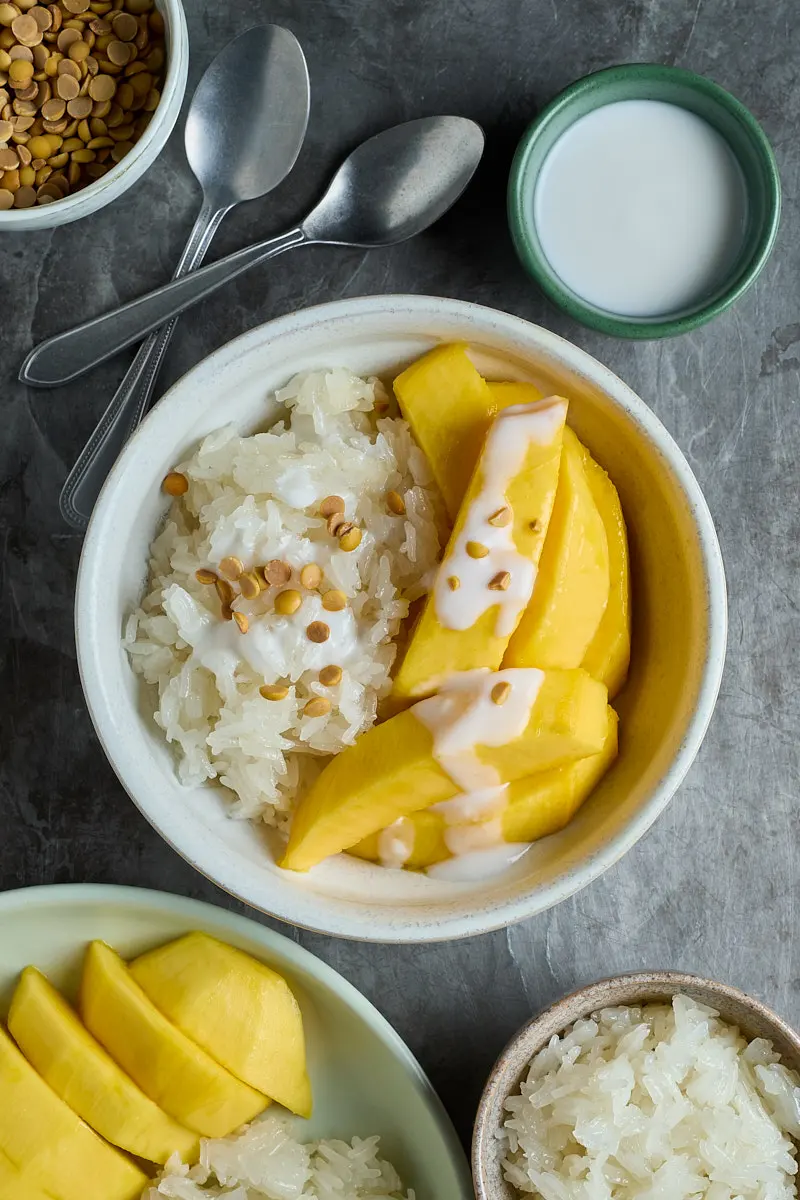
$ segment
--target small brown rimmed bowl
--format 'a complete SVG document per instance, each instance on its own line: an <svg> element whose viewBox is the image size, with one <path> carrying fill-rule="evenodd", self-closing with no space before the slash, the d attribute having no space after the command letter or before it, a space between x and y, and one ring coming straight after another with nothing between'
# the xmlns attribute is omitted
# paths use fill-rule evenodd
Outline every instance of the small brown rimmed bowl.
<svg viewBox="0 0 800 1200"><path fill-rule="evenodd" d="M714 981L676 972L659 971L618 976L592 984L565 997L523 1027L501 1053L489 1077L479 1104L473 1135L472 1163L476 1200L520 1200L520 1193L503 1178L502 1162L503 1150L498 1135L506 1115L504 1106L507 1098L518 1091L526 1075L531 1058L545 1046L553 1035L558 1034L578 1020L606 1007L668 1002L679 992L716 1010L724 1020L738 1027L748 1040L759 1037L770 1039L786 1067L800 1071L800 1035L761 1002L736 989Z"/></svg>

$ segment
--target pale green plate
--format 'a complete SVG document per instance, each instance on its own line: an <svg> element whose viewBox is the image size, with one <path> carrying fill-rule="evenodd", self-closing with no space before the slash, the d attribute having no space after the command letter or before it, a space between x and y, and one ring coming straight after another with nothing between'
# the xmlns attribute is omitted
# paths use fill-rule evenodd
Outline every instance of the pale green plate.
<svg viewBox="0 0 800 1200"><path fill-rule="evenodd" d="M297 995L303 1012L315 1106L314 1117L308 1123L296 1118L299 1137L381 1135L381 1149L402 1174L406 1187L415 1189L417 1200L471 1200L473 1193L467 1161L448 1116L415 1058L377 1010L341 976L291 941L244 917L186 898L134 888L94 885L67 885L25 889L0 895L0 1010L5 1013L19 970L33 963L70 994L76 985L84 948L91 939L103 939L128 958L191 930L202 930L243 949L283 973Z"/></svg>

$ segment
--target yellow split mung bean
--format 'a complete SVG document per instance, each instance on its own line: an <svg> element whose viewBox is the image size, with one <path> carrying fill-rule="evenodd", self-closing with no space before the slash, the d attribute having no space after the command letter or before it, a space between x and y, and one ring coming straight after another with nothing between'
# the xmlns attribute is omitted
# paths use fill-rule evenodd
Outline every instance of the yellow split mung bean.
<svg viewBox="0 0 800 1200"><path fill-rule="evenodd" d="M146 129L161 99L166 63L164 18L151 0L43 0L0 0L0 211L54 202L100 179L128 154Z"/></svg>

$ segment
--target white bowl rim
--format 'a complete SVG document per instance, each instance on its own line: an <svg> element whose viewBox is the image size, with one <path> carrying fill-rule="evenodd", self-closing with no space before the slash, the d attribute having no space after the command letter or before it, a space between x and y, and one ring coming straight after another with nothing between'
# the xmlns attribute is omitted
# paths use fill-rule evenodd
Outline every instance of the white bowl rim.
<svg viewBox="0 0 800 1200"><path fill-rule="evenodd" d="M154 114L159 120L152 120L131 151L102 178L50 206L39 206L32 211L47 214L41 221L31 222L31 209L11 209L0 212L0 233L52 229L100 211L123 195L156 161L177 123L184 98L188 74L189 52L188 28L182 0L158 0L168 10L174 26L166 76L159 104Z"/></svg>
<svg viewBox="0 0 800 1200"><path fill-rule="evenodd" d="M467 1198L470 1178L464 1149L449 1115L422 1067L404 1041L386 1018L358 989L333 968L293 940L252 918L235 913L208 902L171 893L123 885L90 883L72 884L33 885L0 894L0 922L9 919L21 908L90 904L129 905L157 912L166 911L200 927L211 922L234 934L258 942L298 971L311 977L345 1004L374 1034L400 1063L429 1111L430 1118L437 1127L456 1172L464 1175L463 1198Z"/></svg>
<svg viewBox="0 0 800 1200"><path fill-rule="evenodd" d="M697 755L711 719L721 684L727 640L727 596L723 560L711 514L697 480L676 442L645 402L613 372L583 350L555 334L520 317L467 301L421 295L364 296L325 303L271 320L223 345L175 383L149 414L112 469L98 499L85 537L76 586L75 625L79 670L87 706L103 750L126 791L147 820L177 853L223 890L271 916L319 933L365 941L408 943L451 940L503 928L549 909L588 885L621 859L651 827L679 787ZM191 848L179 844L163 829L164 815L156 799L134 796L119 769L104 702L104 668L92 636L92 578L101 579L105 509L135 456L139 440L162 421L176 391L200 367L224 371L225 363L245 356L269 334L270 341L308 330L325 321L341 321L379 315L431 318L432 314L473 326L477 335L488 330L529 344L534 333L537 353L551 356L594 385L626 412L659 450L683 490L695 522L705 576L708 605L707 648L696 705L675 758L645 804L590 859L571 868L543 886L535 885L525 894L484 904L480 912L439 913L421 908L407 925L362 904L333 901L335 913L313 893L286 898L275 888L268 905L254 898L235 876L220 878L213 844L199 836ZM186 407L192 398L185 394L180 402Z"/></svg>

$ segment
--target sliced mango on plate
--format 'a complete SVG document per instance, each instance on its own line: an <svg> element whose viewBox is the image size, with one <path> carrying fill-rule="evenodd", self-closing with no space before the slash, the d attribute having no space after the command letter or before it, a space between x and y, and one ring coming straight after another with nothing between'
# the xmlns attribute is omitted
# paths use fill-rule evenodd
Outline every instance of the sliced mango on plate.
<svg viewBox="0 0 800 1200"><path fill-rule="evenodd" d="M289 842L281 866L301 872L409 814L454 797L461 789L436 758L434 736L427 722L442 713L442 702L451 707L456 722L463 716L469 723L498 684L527 687L536 676L530 707L525 710L526 723L519 734L500 744L472 744L468 755L480 769L506 782L602 751L608 730L606 689L582 670L571 671L476 673L459 688L458 696L439 693L363 733L356 743L333 758L300 802L293 821Z"/></svg>
<svg viewBox="0 0 800 1200"><path fill-rule="evenodd" d="M535 588L536 568L546 543L546 536L557 491L567 400L556 397L499 414L490 428L435 579L394 679L393 694L396 699L416 698L433 692L454 673L479 668L497 669Z"/></svg>
<svg viewBox="0 0 800 1200"><path fill-rule="evenodd" d="M180 1124L206 1137L224 1137L259 1114L270 1103L267 1097L232 1075L176 1027L156 1007L134 979L123 960L106 944L95 940L87 949L81 985L79 1011L86 1027L146 1095Z"/></svg>
<svg viewBox="0 0 800 1200"><path fill-rule="evenodd" d="M175 1122L139 1089L87 1030L69 1004L38 970L29 966L23 972L12 999L8 1020L9 1030L26 1058L58 1096L94 1130L112 1144L152 1163L164 1164L174 1152L185 1161L196 1161L199 1145L198 1136Z"/></svg>
<svg viewBox="0 0 800 1200"><path fill-rule="evenodd" d="M575 668L581 664L598 629L609 600L610 581L608 541L604 524L589 485L584 467L584 449L574 433L568 427L564 432L558 487L531 601L508 645L503 661L503 667Z"/></svg>
<svg viewBox="0 0 800 1200"><path fill-rule="evenodd" d="M0 1150L24 1179L25 1188L17 1194L21 1200L38 1189L47 1193L55 1200L135 1200L147 1184L147 1178L127 1157L106 1143L65 1104L31 1066L5 1031L0 1027Z"/></svg>
<svg viewBox="0 0 800 1200"><path fill-rule="evenodd" d="M503 838L508 843L532 842L559 831L567 825L616 758L618 747L618 715L608 707L608 730L605 743L600 752L547 771L525 777L509 784L506 806L500 816ZM409 869L423 869L451 857L446 841L447 827L445 819L439 812L424 810L406 817L413 834L411 852L405 864ZM380 833L376 833L350 848L348 852L374 862L380 861Z"/></svg>
<svg viewBox="0 0 800 1200"><path fill-rule="evenodd" d="M630 575L627 531L617 490L605 471L584 448L584 466L588 484L606 531L609 555L609 577L610 581L608 602L595 634L587 649L581 665L593 676L606 684L611 699L620 691L626 680L630 660L631 636Z"/></svg>
<svg viewBox="0 0 800 1200"><path fill-rule="evenodd" d="M143 955L129 965L132 976L156 1007L178 1028L238 1078L300 1115L309 1117L312 1109L311 1089L307 1071L302 1017L297 1001L283 977L256 959L203 933L194 932Z"/></svg>

